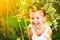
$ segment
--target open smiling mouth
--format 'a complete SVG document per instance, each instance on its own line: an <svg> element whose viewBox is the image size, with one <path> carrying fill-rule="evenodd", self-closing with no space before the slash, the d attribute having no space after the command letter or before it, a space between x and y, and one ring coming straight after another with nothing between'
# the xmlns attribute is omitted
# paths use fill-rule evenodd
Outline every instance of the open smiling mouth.
<svg viewBox="0 0 60 40"><path fill-rule="evenodd" d="M34 27L36 27L40 25L40 23L33 23Z"/></svg>

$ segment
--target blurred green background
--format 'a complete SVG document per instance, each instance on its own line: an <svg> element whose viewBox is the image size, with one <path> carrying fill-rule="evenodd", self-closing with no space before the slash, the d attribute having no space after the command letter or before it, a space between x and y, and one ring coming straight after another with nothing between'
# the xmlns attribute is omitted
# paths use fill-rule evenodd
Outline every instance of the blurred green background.
<svg viewBox="0 0 60 40"><path fill-rule="evenodd" d="M43 8L46 12L46 17L47 17L46 21L50 26L51 27L53 32L52 39L53 40L60 40L60 0L0 0L0 40L28 40L27 29L26 29L28 26L30 22L29 21L29 12L28 12L30 8L34 6L35 7L39 8Z"/></svg>

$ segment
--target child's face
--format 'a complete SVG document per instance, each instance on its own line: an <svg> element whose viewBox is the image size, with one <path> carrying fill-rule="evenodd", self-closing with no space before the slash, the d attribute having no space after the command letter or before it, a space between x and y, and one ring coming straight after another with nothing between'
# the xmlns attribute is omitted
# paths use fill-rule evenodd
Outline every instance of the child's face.
<svg viewBox="0 0 60 40"><path fill-rule="evenodd" d="M44 19L45 21L45 16L43 16L43 12L39 11L35 11L35 12L30 13L30 22L33 26L34 28L38 28L43 25Z"/></svg>

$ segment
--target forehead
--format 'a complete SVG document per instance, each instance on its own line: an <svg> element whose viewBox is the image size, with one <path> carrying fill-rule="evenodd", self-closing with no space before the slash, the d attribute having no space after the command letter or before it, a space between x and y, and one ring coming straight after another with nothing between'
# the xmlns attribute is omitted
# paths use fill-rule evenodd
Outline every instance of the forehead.
<svg viewBox="0 0 60 40"><path fill-rule="evenodd" d="M43 12L41 11L34 11L36 12L31 12L30 15L32 17L38 16L42 16L43 14Z"/></svg>

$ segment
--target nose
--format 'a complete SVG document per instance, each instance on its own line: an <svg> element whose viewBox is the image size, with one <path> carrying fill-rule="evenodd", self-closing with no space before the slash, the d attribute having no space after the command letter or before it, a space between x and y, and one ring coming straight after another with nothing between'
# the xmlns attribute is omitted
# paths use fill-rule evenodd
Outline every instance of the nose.
<svg viewBox="0 0 60 40"><path fill-rule="evenodd" d="M36 18L32 21L35 23L39 22L38 21Z"/></svg>

